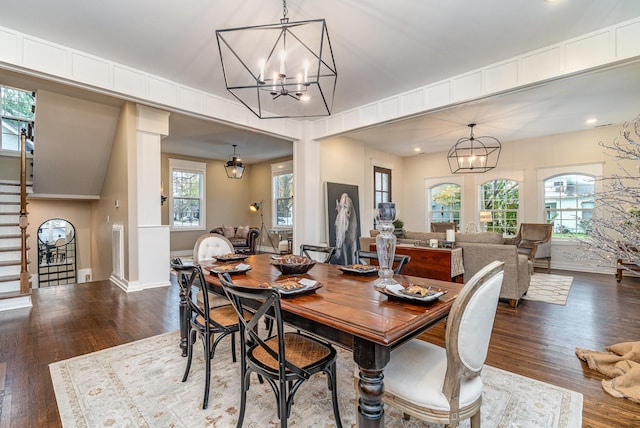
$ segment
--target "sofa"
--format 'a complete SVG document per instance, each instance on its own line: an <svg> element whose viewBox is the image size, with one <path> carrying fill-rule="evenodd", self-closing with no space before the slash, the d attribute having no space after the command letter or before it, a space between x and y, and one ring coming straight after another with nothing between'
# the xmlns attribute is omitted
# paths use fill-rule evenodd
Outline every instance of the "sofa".
<svg viewBox="0 0 640 428"><path fill-rule="evenodd" d="M504 271L504 278L500 298L509 302L512 307L516 307L522 297L528 290L530 283L530 273L529 260L527 256L519 253L513 238L504 238L501 234L494 232L481 232L479 233L456 233L456 246L463 249L464 282L465 282L478 272L481 268L496 260L505 262ZM427 245L429 239L445 240L445 233L431 232L417 232L405 231L404 237L397 240L398 244L408 244ZM371 229L370 236L360 236L360 249L369 250L371 244L375 244L375 236L380 232Z"/></svg>
<svg viewBox="0 0 640 428"><path fill-rule="evenodd" d="M236 253L249 254L255 254L256 247L260 233L258 228L247 226L226 226L222 226L211 229L210 233L216 233L222 235L230 241Z"/></svg>

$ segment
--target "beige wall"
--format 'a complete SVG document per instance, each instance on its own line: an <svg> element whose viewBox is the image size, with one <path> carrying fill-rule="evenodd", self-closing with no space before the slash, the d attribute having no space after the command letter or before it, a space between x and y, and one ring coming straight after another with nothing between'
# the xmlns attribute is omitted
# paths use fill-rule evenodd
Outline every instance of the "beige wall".
<svg viewBox="0 0 640 428"><path fill-rule="evenodd" d="M121 224L124 228L124 275L126 279L130 278L128 259L129 249L129 212L128 199L129 189L127 167L129 160L128 147L136 141L136 105L128 102L122 107L118 121L105 178L102 188L100 200L93 203L91 223L93 235L91 255L94 280L103 280L108 279L112 272L112 224ZM115 206L118 200L118 207Z"/></svg>
<svg viewBox="0 0 640 428"><path fill-rule="evenodd" d="M402 219L404 210L404 192L402 191L404 179L403 164L402 158L390 154L365 147L363 143L344 137L338 137L327 140L323 140L320 145L320 174L323 187L328 182L357 185L359 190L360 222L361 231L368 231L373 225L373 166L383 166L392 170L392 198L396 205ZM326 219L327 207L325 199L325 187L317 191L322 192L324 224L325 228L323 236L327 242L327 230Z"/></svg>
<svg viewBox="0 0 640 428"><path fill-rule="evenodd" d="M92 232L91 227L91 217L92 201L79 201L34 199L30 198L28 202L29 224L27 228L29 249L28 257L31 262L28 268L30 274L34 276L38 274L38 229L41 224L50 219L58 218L66 220L75 227L76 251L76 269L79 270L92 268L91 251ZM83 281L85 278L77 278Z"/></svg>

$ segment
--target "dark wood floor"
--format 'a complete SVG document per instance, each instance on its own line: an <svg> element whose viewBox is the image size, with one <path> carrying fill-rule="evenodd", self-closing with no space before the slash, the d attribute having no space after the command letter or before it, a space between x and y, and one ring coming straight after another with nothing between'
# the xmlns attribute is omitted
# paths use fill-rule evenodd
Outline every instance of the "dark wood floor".
<svg viewBox="0 0 640 428"><path fill-rule="evenodd" d="M0 388L2 368L6 363L5 395L0 397L1 427L61 427L48 367L49 363L178 329L177 303L178 298L177 286L127 294L106 281L33 290L33 308L0 312ZM566 307L524 300L516 309L503 302L499 306L487 364L580 392L584 395L583 427L640 427L640 405L626 400L611 397L600 388L602 376L588 369L574 354L575 346L601 351L605 346L619 342L640 340L640 278L627 277L618 285L613 276L556 271L551 273L574 275L574 283ZM434 342L442 342L443 327L439 324L425 335Z"/></svg>

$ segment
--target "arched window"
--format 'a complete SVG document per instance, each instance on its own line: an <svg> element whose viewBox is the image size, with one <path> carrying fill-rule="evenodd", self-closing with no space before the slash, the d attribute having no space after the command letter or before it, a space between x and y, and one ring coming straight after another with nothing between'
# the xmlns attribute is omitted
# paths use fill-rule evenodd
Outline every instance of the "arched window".
<svg viewBox="0 0 640 428"><path fill-rule="evenodd" d="M481 211L489 211L491 214L491 221L486 223L486 230L497 232L504 234L516 234L518 225L519 195L519 185L517 181L505 179L498 179L484 183L480 187L480 201Z"/></svg>
<svg viewBox="0 0 640 428"><path fill-rule="evenodd" d="M432 187L430 190L431 217L430 222L455 222L459 227L460 223L461 197L461 186L453 183L445 183Z"/></svg>
<svg viewBox="0 0 640 428"><path fill-rule="evenodd" d="M591 221L594 205L595 177L584 174L565 174L551 177L544 181L544 206L546 222L554 222L554 233L561 235L589 235L591 231Z"/></svg>

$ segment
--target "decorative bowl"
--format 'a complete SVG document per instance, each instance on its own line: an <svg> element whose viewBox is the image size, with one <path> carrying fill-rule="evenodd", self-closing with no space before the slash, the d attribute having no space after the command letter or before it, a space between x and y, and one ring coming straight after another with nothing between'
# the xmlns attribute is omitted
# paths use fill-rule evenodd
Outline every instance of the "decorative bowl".
<svg viewBox="0 0 640 428"><path fill-rule="evenodd" d="M280 257L274 258L271 260L271 264L283 274L303 274L308 272L316 264L315 260L303 256L291 255L285 255Z"/></svg>

